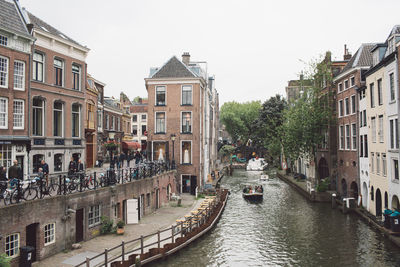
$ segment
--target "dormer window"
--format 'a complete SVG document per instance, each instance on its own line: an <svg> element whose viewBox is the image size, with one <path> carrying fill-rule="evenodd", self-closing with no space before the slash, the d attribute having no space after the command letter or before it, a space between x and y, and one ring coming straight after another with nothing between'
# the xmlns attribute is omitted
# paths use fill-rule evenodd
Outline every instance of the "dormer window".
<svg viewBox="0 0 400 267"><path fill-rule="evenodd" d="M0 45L5 46L9 45L8 44L8 37L3 35L0 35Z"/></svg>

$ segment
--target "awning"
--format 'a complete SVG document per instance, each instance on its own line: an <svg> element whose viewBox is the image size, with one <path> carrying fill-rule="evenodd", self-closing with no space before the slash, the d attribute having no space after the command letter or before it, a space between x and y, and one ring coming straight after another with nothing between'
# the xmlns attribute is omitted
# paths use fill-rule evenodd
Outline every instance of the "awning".
<svg viewBox="0 0 400 267"><path fill-rule="evenodd" d="M140 147L141 149L141 146L138 142L128 141L122 141L122 149L135 150L139 149Z"/></svg>

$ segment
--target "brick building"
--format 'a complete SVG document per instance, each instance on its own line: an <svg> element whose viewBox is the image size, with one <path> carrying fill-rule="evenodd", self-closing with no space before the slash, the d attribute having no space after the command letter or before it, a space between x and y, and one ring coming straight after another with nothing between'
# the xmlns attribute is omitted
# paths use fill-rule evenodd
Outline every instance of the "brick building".
<svg viewBox="0 0 400 267"><path fill-rule="evenodd" d="M30 57L32 46L34 39L30 34L23 19L21 10L17 2L0 0L0 8L2 12L0 14L0 166L8 167L12 165L12 161L17 159L25 175L29 172L28 155L30 147L29 134L29 89Z"/></svg>
<svg viewBox="0 0 400 267"><path fill-rule="evenodd" d="M85 140L83 122L85 111L86 71L87 67L85 62L89 49L73 40L50 25L28 12L28 27L33 28L33 35L36 39L33 53L31 83L30 108L30 115L32 143L32 150L30 154L30 169L37 173L42 158L49 164L50 173L62 173L67 171L68 163L72 157L76 160L80 158L85 159Z"/></svg>
<svg viewBox="0 0 400 267"><path fill-rule="evenodd" d="M103 140L106 141L110 140L109 135L110 132L114 134L114 141L121 144L124 133L122 130L121 124L123 112L123 109L121 108L121 104L119 100L112 97L104 97L104 119ZM109 161L109 151L104 151L106 154L104 160ZM121 146L119 146L115 153L121 153Z"/></svg>
<svg viewBox="0 0 400 267"><path fill-rule="evenodd" d="M365 85L365 72L369 69L372 64L372 55L371 50L375 44L362 44L343 69L334 79L336 89L338 142L337 159L338 159L337 176L336 185L337 183L337 191L343 196L350 196L358 198L360 181L359 174L358 139L359 120L358 119L358 104L359 104L357 91Z"/></svg>
<svg viewBox="0 0 400 267"><path fill-rule="evenodd" d="M146 151L147 149L147 122L148 114L147 116L148 108L148 103L147 99L144 99L140 98L138 102L134 102L131 107L130 110L132 121L132 131L133 141L139 143L142 151Z"/></svg>
<svg viewBox="0 0 400 267"><path fill-rule="evenodd" d="M210 142L210 138L217 138L218 131L214 127L219 124L211 123L215 118L216 106L214 105L217 97L215 88L208 82L208 74L202 69L198 63L191 62L189 53L184 53L181 61L174 56L160 68L151 68L150 77L145 79L146 87L148 94L148 119L147 123L148 133L147 157L151 160L157 160L170 162L177 167L180 183L180 192L195 194L196 188L203 188L211 172L212 161L216 162L216 155L210 156L210 152L214 149L209 146L217 145L216 141Z"/></svg>
<svg viewBox="0 0 400 267"><path fill-rule="evenodd" d="M84 122L85 133L86 145L86 157L85 161L87 169L94 166L97 159L97 140L98 136L97 131L98 127L97 126L98 94L99 94L95 84L95 81L88 73L87 77L86 88L86 93L85 97L86 101L86 112Z"/></svg>
<svg viewBox="0 0 400 267"><path fill-rule="evenodd" d="M103 146L104 141L108 139L107 138L104 134L104 88L106 85L98 80L94 79L96 78L90 77L93 81L97 91L97 117L96 121L97 127L97 141L96 145L97 149L96 158L97 163L105 161L104 160L104 156L106 152Z"/></svg>

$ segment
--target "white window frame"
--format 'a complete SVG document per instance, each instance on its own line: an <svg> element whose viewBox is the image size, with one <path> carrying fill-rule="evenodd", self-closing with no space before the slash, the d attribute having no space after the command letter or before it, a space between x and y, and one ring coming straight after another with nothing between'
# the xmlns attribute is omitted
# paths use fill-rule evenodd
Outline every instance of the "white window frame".
<svg viewBox="0 0 400 267"><path fill-rule="evenodd" d="M189 134L193 133L193 116L192 111L181 111L180 118L180 129L181 127L180 132L183 134ZM183 124L182 126L183 120L183 113L190 113L190 128L191 128L190 132L184 132L181 130L183 130L182 128Z"/></svg>
<svg viewBox="0 0 400 267"><path fill-rule="evenodd" d="M376 174L379 175L380 173L380 159L381 161L380 157L380 153L377 153L376 156Z"/></svg>
<svg viewBox="0 0 400 267"><path fill-rule="evenodd" d="M80 105L75 103L71 105L71 137L74 138L80 138L81 136L81 107ZM73 116L74 114L78 114L78 136L73 136L73 125L74 121L73 120ZM72 110L74 105L78 106L78 112Z"/></svg>
<svg viewBox="0 0 400 267"><path fill-rule="evenodd" d="M167 106L167 86L165 85L159 85L155 86L155 106ZM165 91L165 104L163 105L158 105L157 98L157 89L163 87Z"/></svg>
<svg viewBox="0 0 400 267"><path fill-rule="evenodd" d="M25 62L17 60L15 60L14 63L14 90L25 91ZM16 79L18 78L22 78L22 87L16 87ZM22 74L18 75L16 68L17 64L18 65L22 66Z"/></svg>
<svg viewBox="0 0 400 267"><path fill-rule="evenodd" d="M398 173L397 175L399 178L399 179L394 178L396 177L396 174L395 162L396 160L398 165L399 163L399 159L397 158L393 158L391 159L392 165L391 163L392 167L392 180L395 181L399 181L400 178L399 176L400 176ZM399 167L398 168L399 170Z"/></svg>
<svg viewBox="0 0 400 267"><path fill-rule="evenodd" d="M98 225L101 224L101 206L99 203L98 205L94 205L89 207L88 210L88 227L90 228ZM96 213L96 209L98 209L98 214L96 217L95 211ZM90 219L90 215L91 213L93 217L91 218ZM91 224L90 221L90 220L93 220Z"/></svg>
<svg viewBox="0 0 400 267"><path fill-rule="evenodd" d="M374 173L375 171L375 162L374 164L375 157L374 152L371 152L371 173Z"/></svg>
<svg viewBox="0 0 400 267"><path fill-rule="evenodd" d="M81 65L80 65L76 63L72 63L71 69L72 79L72 84L71 88L74 90L79 91L81 91L81 82L82 70ZM74 88L74 74L78 74L78 88ZM74 67L76 67L78 68L78 72L74 71Z"/></svg>
<svg viewBox="0 0 400 267"><path fill-rule="evenodd" d="M356 86L355 85L355 76L354 75L349 78L350 83L350 87ZM352 83L352 79L354 79L354 83Z"/></svg>
<svg viewBox="0 0 400 267"><path fill-rule="evenodd" d="M65 64L64 60L56 57L53 59L53 63L54 79L54 85L57 86L64 87L65 83ZM62 76L61 79L61 85L59 85L57 84L55 68L56 68L55 60L60 61L61 63L61 67L59 66L56 67L61 69Z"/></svg>
<svg viewBox="0 0 400 267"><path fill-rule="evenodd" d="M45 101L42 99L40 98L37 100L41 101L42 105L41 107L37 106L33 106L33 99L32 102L32 117L33 115L33 110L36 109L41 109L42 113L42 120L41 135L34 135L33 132L34 125L33 124L33 117L32 120L32 135L35 136L44 136L44 132L45 118Z"/></svg>
<svg viewBox="0 0 400 267"><path fill-rule="evenodd" d="M351 150L351 133L350 124L346 124L345 127L345 150ZM347 130L348 128L348 131ZM348 133L348 136L347 134Z"/></svg>
<svg viewBox="0 0 400 267"><path fill-rule="evenodd" d="M356 145L357 139L357 128L356 123L352 123L351 126L351 143L352 141L351 148L353 150L357 150L357 143Z"/></svg>
<svg viewBox="0 0 400 267"><path fill-rule="evenodd" d="M344 150L345 148L345 132L344 125L340 125L339 128L339 143L340 147L339 148L340 150ZM343 128L343 132L342 130Z"/></svg>
<svg viewBox="0 0 400 267"><path fill-rule="evenodd" d="M345 113L344 115L346 116L351 114L350 109L350 101L349 97L346 97L344 100L344 113Z"/></svg>
<svg viewBox="0 0 400 267"><path fill-rule="evenodd" d="M396 100L396 93L394 77L394 72L390 73L389 74L389 86L390 100L391 102L395 102Z"/></svg>
<svg viewBox="0 0 400 267"><path fill-rule="evenodd" d="M14 99L13 102L13 129L17 129L19 130L24 129L24 121L25 117L24 115L25 109L24 100L20 99ZM17 102L22 103L22 114L16 114L15 111L15 103ZM15 126L15 123L16 115L18 115L22 116L21 123L23 125L19 126Z"/></svg>
<svg viewBox="0 0 400 267"><path fill-rule="evenodd" d="M194 165L193 164L193 149L192 144L193 146L192 140L181 140L180 143L180 164ZM190 149L191 147L190 156L190 163L183 163L183 155L182 146L183 142L190 142Z"/></svg>
<svg viewBox="0 0 400 267"><path fill-rule="evenodd" d="M154 116L155 122L155 133L158 134L166 134L167 132L167 113L164 111L158 111L160 112L155 112L155 118ZM165 114L164 119L165 120L164 127L165 129L164 130L166 131L162 132L158 132L157 129L157 114L159 113L163 113Z"/></svg>
<svg viewBox="0 0 400 267"><path fill-rule="evenodd" d="M45 80L45 57L44 53L36 51L35 50L33 57L32 77L32 81L33 80L37 82L44 82ZM38 76L38 77L37 81L35 76L34 78L35 71L34 73L34 69L36 64L37 63L42 65L42 74L40 78L37 74L37 67L36 70L36 76ZM36 54L42 56L42 61L41 61L34 59L35 55Z"/></svg>
<svg viewBox="0 0 400 267"><path fill-rule="evenodd" d="M8 129L8 98L2 97L0 97L0 102L4 101L5 104L4 107L5 108L3 112L1 109L1 103L0 106L0 114L5 114L5 125L0 125L0 129Z"/></svg>
<svg viewBox="0 0 400 267"><path fill-rule="evenodd" d="M7 47L8 45L8 36L1 34L0 35L0 45L3 46Z"/></svg>
<svg viewBox="0 0 400 267"><path fill-rule="evenodd" d="M344 86L344 90L348 90L346 89L350 88L349 85L349 80L348 79L344 80L343 84L344 84L343 88ZM347 88L346 85L346 81L347 83Z"/></svg>
<svg viewBox="0 0 400 267"><path fill-rule="evenodd" d="M181 105L193 105L193 86L191 85L182 85L181 88ZM191 104L186 104L188 103L184 104L183 101L183 92L185 87L190 87L191 96L190 103Z"/></svg>
<svg viewBox="0 0 400 267"><path fill-rule="evenodd" d="M379 115L378 118L378 122L379 126L378 124L379 129L378 134L379 138L379 142L382 143L384 142L384 127L383 123L384 125L383 115Z"/></svg>
<svg viewBox="0 0 400 267"><path fill-rule="evenodd" d="M356 114L357 110L356 101L356 95L354 94L355 95L351 95L350 98L350 110L351 114ZM353 111L353 107L354 105L354 109Z"/></svg>
<svg viewBox="0 0 400 267"><path fill-rule="evenodd" d="M373 140L370 140L374 143L376 143L377 138L375 137L377 137L376 134L376 117L371 117L371 130L372 134L371 132L372 137L371 139Z"/></svg>
<svg viewBox="0 0 400 267"><path fill-rule="evenodd" d="M343 101L344 103L343 99L342 99L338 101L339 105L339 117L343 117L344 115L344 106Z"/></svg>
<svg viewBox="0 0 400 267"><path fill-rule="evenodd" d="M104 127L107 131L109 128L109 121L110 123L109 118L110 115L109 114L105 114L105 127Z"/></svg>
<svg viewBox="0 0 400 267"><path fill-rule="evenodd" d="M343 83L341 82L342 83L338 83L338 93L342 92L343 90Z"/></svg>
<svg viewBox="0 0 400 267"><path fill-rule="evenodd" d="M387 175L387 162L386 153L382 153L382 175L385 176Z"/></svg>
<svg viewBox="0 0 400 267"><path fill-rule="evenodd" d="M61 102L60 101L62 109L61 110L61 135L59 136L55 136L54 133L54 113L55 111L60 111L58 108L57 110L54 108L54 104L57 102L53 102L52 110L53 112L53 119L52 123L53 127L52 136L57 138L61 138L64 137L64 127L65 129L64 120L65 104Z"/></svg>
<svg viewBox="0 0 400 267"><path fill-rule="evenodd" d="M52 244L55 243L56 239L56 223L54 222L55 223L50 223L45 225L43 229L44 235L44 245L47 246ZM48 240L46 243L46 239Z"/></svg>
<svg viewBox="0 0 400 267"><path fill-rule="evenodd" d="M4 61L5 63L5 71L1 72L0 70L0 74L3 73L5 73L5 83L3 86L0 82L0 88L8 88L8 83L9 67L9 59L7 57L1 56L0 55L0 60L6 60Z"/></svg>
<svg viewBox="0 0 400 267"><path fill-rule="evenodd" d="M111 130L115 130L115 116L111 115Z"/></svg>
<svg viewBox="0 0 400 267"><path fill-rule="evenodd" d="M7 235L4 240L5 240L5 252L9 257L14 258L18 256L19 256L20 240L20 233L13 233L8 235ZM13 249L6 249L7 245L8 244L14 244ZM12 242L7 242L7 238L8 239L12 236L14 237ZM13 253L10 253L11 252Z"/></svg>

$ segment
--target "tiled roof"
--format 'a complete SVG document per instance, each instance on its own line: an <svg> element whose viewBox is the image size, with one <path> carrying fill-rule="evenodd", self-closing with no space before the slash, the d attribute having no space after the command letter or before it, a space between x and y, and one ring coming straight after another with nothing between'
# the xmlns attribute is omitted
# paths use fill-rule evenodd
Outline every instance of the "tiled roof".
<svg viewBox="0 0 400 267"><path fill-rule="evenodd" d="M366 44L362 44L360 47L343 69L342 72L343 73L352 68L360 67L365 66L372 66L373 62L373 59L371 51L374 46L376 46L376 43L370 43Z"/></svg>
<svg viewBox="0 0 400 267"><path fill-rule="evenodd" d="M6 30L8 30L12 32L20 35L30 39L33 39L31 35L30 35L20 14L18 10L18 8L14 2L10 0L0 0L0 28Z"/></svg>
<svg viewBox="0 0 400 267"><path fill-rule="evenodd" d="M83 47L84 46L80 44L74 40L58 30L53 27L35 16L31 13L27 11L27 13L31 22L34 26L34 27L38 28L43 31L47 32L58 37L66 40L71 42L75 44Z"/></svg>
<svg viewBox="0 0 400 267"><path fill-rule="evenodd" d="M193 77L197 77L186 67L187 66L175 57L177 56L173 56L169 61L151 76L151 78L184 78L189 77L187 78Z"/></svg>

